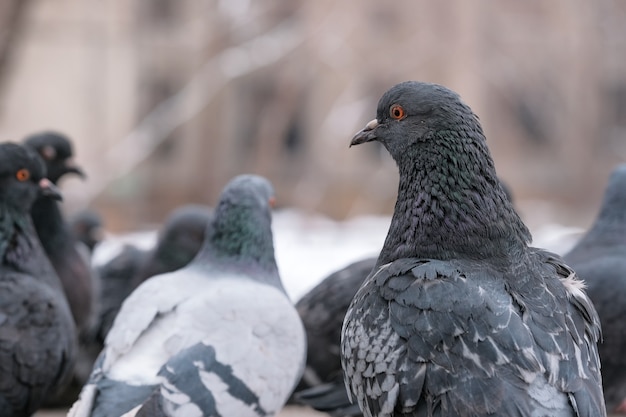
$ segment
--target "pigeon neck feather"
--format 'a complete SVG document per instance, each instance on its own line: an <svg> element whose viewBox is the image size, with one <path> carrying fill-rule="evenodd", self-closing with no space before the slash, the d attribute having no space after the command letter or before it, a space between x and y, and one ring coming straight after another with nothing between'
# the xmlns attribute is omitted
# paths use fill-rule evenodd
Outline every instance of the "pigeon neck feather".
<svg viewBox="0 0 626 417"><path fill-rule="evenodd" d="M271 221L269 212L264 216L257 212L243 208L236 210L221 210L218 206L213 220L207 227L203 246L193 262L197 265L204 264L253 276L257 279L274 285L282 289L274 254L273 236L271 230Z"/></svg>
<svg viewBox="0 0 626 417"><path fill-rule="evenodd" d="M403 152L392 153L398 165L400 175L398 196L390 229L378 262L381 265L400 258L414 257L440 259L466 258L480 259L509 256L512 252L524 250L531 238L530 233L517 214L499 184L491 158L481 133L464 131L456 132L445 131L428 138L416 141ZM481 138L459 139L464 135L480 135ZM459 136L447 141L446 135Z"/></svg>

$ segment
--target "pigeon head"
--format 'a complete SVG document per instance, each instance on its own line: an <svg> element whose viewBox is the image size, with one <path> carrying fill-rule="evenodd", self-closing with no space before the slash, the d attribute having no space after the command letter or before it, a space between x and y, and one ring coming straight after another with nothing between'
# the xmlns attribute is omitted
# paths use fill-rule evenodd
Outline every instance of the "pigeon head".
<svg viewBox="0 0 626 417"><path fill-rule="evenodd" d="M169 215L161 232L160 232L157 244L157 250L161 257L166 257L176 269L181 267L188 263L195 255L201 247L204 240L205 231L211 215L211 212L208 206L196 205L190 204L178 208Z"/></svg>
<svg viewBox="0 0 626 417"><path fill-rule="evenodd" d="M36 150L46 165L49 179L56 184L65 174L72 173L77 174L82 178L86 177L84 171L73 162L73 150L71 141L65 136L59 133L49 131L30 135L24 140L24 144L31 147Z"/></svg>
<svg viewBox="0 0 626 417"><path fill-rule="evenodd" d="M400 172L399 194L392 224L388 237L387 255L392 258L396 256L435 256L443 258L465 255L479 258L505 254L511 245L525 247L530 240L530 234L515 211L501 186L478 118L456 93L440 85L413 81L396 84L379 99L376 119L368 123L351 141L351 146L373 141L381 142L395 160Z"/></svg>
<svg viewBox="0 0 626 417"><path fill-rule="evenodd" d="M200 258L206 256L215 261L219 261L247 269L256 269L260 268L271 275L277 275L277 268L274 255L273 237L271 229L271 212L274 202L274 191L270 182L265 178L254 175L240 175L231 180L224 188L205 233L205 243L199 255Z"/></svg>
<svg viewBox="0 0 626 417"><path fill-rule="evenodd" d="M81 241L92 251L98 243L100 243L105 237L104 225L102 217L96 212L92 210L87 209L78 213L71 219L70 224L73 234Z"/></svg>
<svg viewBox="0 0 626 417"><path fill-rule="evenodd" d="M355 145L375 140L383 144L395 160L401 160L411 149L446 141L447 137L440 133L454 130L460 126L469 129L468 133L473 136L483 138L482 130L477 118L469 107L462 102L456 93L440 85L413 81L408 81L396 85L386 92L379 100L376 119L368 123L366 127L353 138L351 145Z"/></svg>
<svg viewBox="0 0 626 417"><path fill-rule="evenodd" d="M612 172L605 190L601 207L593 224L589 230L572 251L587 256L589 253L589 246L598 245L601 241L603 245L622 245L626 244L626 164L620 164Z"/></svg>
<svg viewBox="0 0 626 417"><path fill-rule="evenodd" d="M19 211L27 212L38 197L43 196L55 199L60 199L61 195L57 187L46 178L46 169L40 158L31 149L15 143L5 142L0 144L0 200L7 206Z"/></svg>
<svg viewBox="0 0 626 417"><path fill-rule="evenodd" d="M626 164L621 164L616 167L611 174L608 184L605 191L601 211L600 209L599 218L611 223L615 223L619 225L626 226Z"/></svg>

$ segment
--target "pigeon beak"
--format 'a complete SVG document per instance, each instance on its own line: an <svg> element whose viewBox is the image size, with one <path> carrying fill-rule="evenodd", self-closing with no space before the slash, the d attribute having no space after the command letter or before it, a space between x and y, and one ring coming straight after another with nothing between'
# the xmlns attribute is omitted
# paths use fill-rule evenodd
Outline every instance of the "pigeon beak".
<svg viewBox="0 0 626 417"><path fill-rule="evenodd" d="M68 173L72 173L76 174L83 179L87 178L85 173L81 168L76 165L72 159L67 159L65 162L65 172Z"/></svg>
<svg viewBox="0 0 626 417"><path fill-rule="evenodd" d="M41 195L55 200L62 200L62 195L59 188L55 185L47 178L42 178L39 182L39 186Z"/></svg>
<svg viewBox="0 0 626 417"><path fill-rule="evenodd" d="M377 136L374 132L375 129L379 124L376 118L367 123L367 125L353 137L349 147L371 141L377 140Z"/></svg>

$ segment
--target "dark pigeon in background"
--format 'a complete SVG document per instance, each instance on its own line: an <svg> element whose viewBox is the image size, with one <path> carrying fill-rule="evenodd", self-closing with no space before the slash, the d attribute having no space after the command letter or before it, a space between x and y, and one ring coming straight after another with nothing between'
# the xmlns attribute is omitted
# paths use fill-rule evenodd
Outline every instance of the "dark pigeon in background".
<svg viewBox="0 0 626 417"><path fill-rule="evenodd" d="M89 209L85 209L72 216L69 221L70 228L75 238L86 246L91 254L94 250L94 248L105 238L104 223L102 216L96 211Z"/></svg>
<svg viewBox="0 0 626 417"><path fill-rule="evenodd" d="M377 258L367 258L350 264L326 277L317 285L302 297L296 304L296 308L301 318L307 334L307 364L302 381L302 388L314 386L332 380L342 372L340 358L340 342L343 319L352 299L375 265Z"/></svg>
<svg viewBox="0 0 626 417"><path fill-rule="evenodd" d="M262 177L246 175L231 180L224 189L206 231L204 245L192 262L180 270L150 278L138 287L125 301L107 337L105 347L79 400L70 410L69 417L135 416L273 416L280 410L300 378L305 362L306 341L302 323L281 282L275 260L271 223L272 185Z"/></svg>
<svg viewBox="0 0 626 417"><path fill-rule="evenodd" d="M609 412L626 413L626 327L625 323L626 311L626 163L615 168L608 183L600 211L592 226L571 251L563 257L566 261L587 284L587 292L597 310L603 330L603 341L598 347L601 360L605 400Z"/></svg>
<svg viewBox="0 0 626 417"><path fill-rule="evenodd" d="M100 309L97 330L98 338L102 344L124 300L133 290L149 277L177 270L188 264L195 256L203 245L205 231L211 215L211 208L203 205L189 204L175 209L167 218L159 233L155 247L149 250L141 249L129 244L125 244L118 255L97 269L101 282L100 286L101 290L99 298Z"/></svg>
<svg viewBox="0 0 626 417"><path fill-rule="evenodd" d="M37 198L60 198L58 190L45 176L45 167L33 151L15 143L4 142L0 144L0 274L0 417L24 417L32 415L41 405L44 399L65 383L73 366L76 337L73 320L58 277L43 250L35 232L30 215L30 207Z"/></svg>
<svg viewBox="0 0 626 417"><path fill-rule="evenodd" d="M175 209L167 218L158 236L156 246L148 254L143 264L133 279L133 289L150 277L178 269L188 264L195 256L203 244L205 231L212 212L209 206L195 204L188 204Z"/></svg>
<svg viewBox="0 0 626 417"><path fill-rule="evenodd" d="M334 416L351 416L362 415L358 405L352 404L349 400L343 380L340 356L341 329L345 314L354 296L375 265L377 258L373 257L354 262L326 277L299 300L296 304L296 308L302 320L307 336L307 359L305 371L294 395L294 401L328 413Z"/></svg>
<svg viewBox="0 0 626 417"><path fill-rule="evenodd" d="M73 403L84 384L98 352L94 352L92 348L96 315L96 293L98 284L90 265L90 256L87 250L75 237L65 219L58 202L40 196L33 205L31 211L34 226L46 254L50 260L63 286L77 330L79 343L74 371L72 379L65 389L46 399L46 406L67 406ZM72 144L66 136L55 132L42 132L28 136L23 143L37 152L45 164L49 179L56 185L66 174L74 174L84 177L83 171L74 163Z"/></svg>
<svg viewBox="0 0 626 417"><path fill-rule="evenodd" d="M35 228L47 255L60 278L80 335L89 330L94 318L93 304L95 296L93 279L89 265L77 249L76 240L64 218L59 205L54 201L44 198L39 198L33 205L31 211ZM74 164L72 145L69 139L61 134L53 132L43 132L28 136L23 142L34 149L41 157L46 165L49 179L55 184L65 175L70 173L84 176L82 170Z"/></svg>
<svg viewBox="0 0 626 417"><path fill-rule="evenodd" d="M376 266L354 298L345 318L342 334L342 362L348 388L366 416L606 416L596 342L600 334L599 319L576 274L557 255L527 246L532 237L500 187L480 123L469 107L456 94L443 86L419 82L404 82L393 87L378 101L377 118L356 134L350 145L379 140L395 160L400 171L398 197L388 234Z"/></svg>
<svg viewBox="0 0 626 417"><path fill-rule="evenodd" d="M96 337L100 344L103 344L105 339L124 300L132 291L133 287L132 285L133 279L138 272L148 255L149 251L137 247L131 244L125 244L118 254L110 260L97 268L97 273L99 277L100 281L98 300L99 309L95 327Z"/></svg>

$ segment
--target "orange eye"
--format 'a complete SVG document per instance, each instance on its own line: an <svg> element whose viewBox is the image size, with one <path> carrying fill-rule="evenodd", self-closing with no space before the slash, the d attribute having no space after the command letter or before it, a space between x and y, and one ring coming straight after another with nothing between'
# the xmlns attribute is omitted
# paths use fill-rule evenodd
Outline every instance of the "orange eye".
<svg viewBox="0 0 626 417"><path fill-rule="evenodd" d="M16 173L16 178L20 181L25 181L29 179L30 177L30 172L28 171L29 170L24 168L19 170Z"/></svg>
<svg viewBox="0 0 626 417"><path fill-rule="evenodd" d="M405 111L401 105L396 104L390 107L390 116L394 119L399 120L403 119L406 115Z"/></svg>

